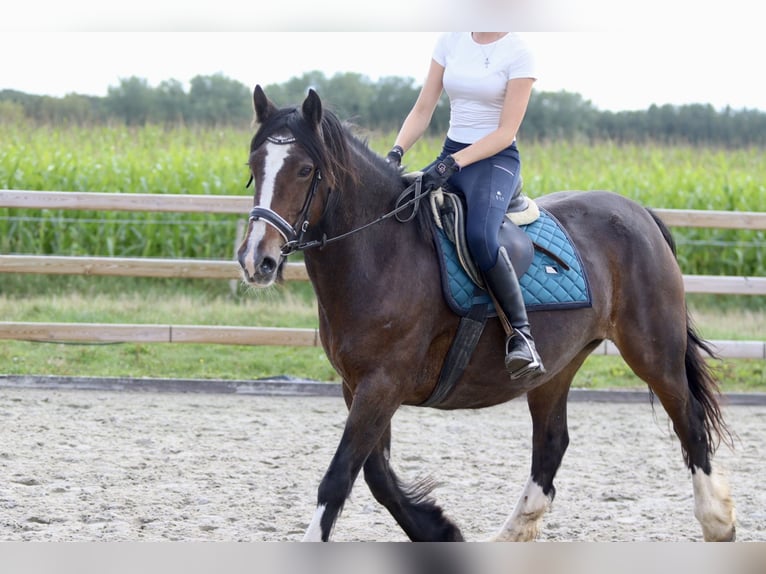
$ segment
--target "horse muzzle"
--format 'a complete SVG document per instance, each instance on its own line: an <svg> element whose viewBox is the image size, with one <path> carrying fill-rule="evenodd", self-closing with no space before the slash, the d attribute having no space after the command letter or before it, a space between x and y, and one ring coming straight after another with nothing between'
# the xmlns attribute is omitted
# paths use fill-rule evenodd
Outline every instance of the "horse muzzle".
<svg viewBox="0 0 766 574"><path fill-rule="evenodd" d="M251 213L249 226L247 234L237 252L237 258L243 273L244 280L249 284L261 287L268 287L279 279L279 271L286 258L285 247L294 242L295 233L292 227L277 214L270 210L256 207ZM273 233L269 236L268 232L269 228L276 229L281 237L281 242ZM260 230L256 234L254 223L261 221L267 226L260 226Z"/></svg>
<svg viewBox="0 0 766 574"><path fill-rule="evenodd" d="M251 255L246 251L238 253L238 261L241 267L244 280L249 284L261 287L267 287L278 281L279 271L284 258L280 256L276 259L269 256L262 256L258 258Z"/></svg>

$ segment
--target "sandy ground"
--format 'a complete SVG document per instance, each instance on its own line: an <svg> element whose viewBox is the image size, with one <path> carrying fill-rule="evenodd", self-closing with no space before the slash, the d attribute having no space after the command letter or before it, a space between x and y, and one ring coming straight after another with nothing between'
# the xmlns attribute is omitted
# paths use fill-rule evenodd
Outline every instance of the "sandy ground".
<svg viewBox="0 0 766 574"><path fill-rule="evenodd" d="M317 486L338 442L346 413L341 399L326 397L275 397L196 394L14 389L0 389L0 541L299 541L313 513ZM541 541L700 541L702 532L693 516L692 483L664 411L646 404L584 403L570 404L570 447L556 481L558 495L544 525ZM393 465L402 478L409 480L430 476L442 483L433 494L471 541L493 534L512 510L529 471L531 425L525 401L518 400L489 410L448 412L405 407L394 417ZM734 452L722 445L716 459L729 476L738 509L738 541L766 541L766 495L761 484L766 471L766 410L761 406L729 406L724 411L738 439ZM336 526L334 541L401 541L406 539L389 514L373 500L361 478Z"/></svg>

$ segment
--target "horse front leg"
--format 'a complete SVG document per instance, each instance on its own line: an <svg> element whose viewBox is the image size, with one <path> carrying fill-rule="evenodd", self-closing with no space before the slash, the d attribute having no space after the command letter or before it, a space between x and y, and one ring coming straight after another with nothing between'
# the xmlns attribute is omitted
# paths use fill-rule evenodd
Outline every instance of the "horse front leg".
<svg viewBox="0 0 766 574"><path fill-rule="evenodd" d="M349 496L355 480L365 462L385 431L389 426L391 419L401 403L392 383L384 381L367 381L367 385L360 385L352 400L342 437L331 462L319 486L317 500L317 508L304 536L303 541L329 541L333 528L346 500Z"/></svg>
<svg viewBox="0 0 766 574"><path fill-rule="evenodd" d="M364 475L371 492L377 501L387 508L396 521L412 541L463 541L463 537L458 527L444 515L441 507L434 503L428 496L435 484L427 480L411 487L403 487L390 465L391 428L389 424L383 435L364 464Z"/></svg>

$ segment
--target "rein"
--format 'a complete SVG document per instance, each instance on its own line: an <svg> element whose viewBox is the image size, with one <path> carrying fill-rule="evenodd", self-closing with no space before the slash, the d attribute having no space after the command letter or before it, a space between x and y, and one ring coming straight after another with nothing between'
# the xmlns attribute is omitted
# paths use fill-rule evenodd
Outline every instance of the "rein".
<svg viewBox="0 0 766 574"><path fill-rule="evenodd" d="M262 220L276 229L285 238L285 243L281 249L282 256L286 257L292 253L304 251L318 247L323 248L327 245L344 239L395 216L400 223L405 223L413 220L419 211L420 201L431 191L423 191L420 176L397 197L395 208L374 220L344 233L328 238L324 233L321 239L308 241L303 240L309 226L308 214L317 193L318 187L322 178L320 170L316 168L302 209L296 225L291 225L281 216L269 208L257 206L250 211L249 220L254 221ZM274 143L282 145L292 143L296 141L294 137L284 138L270 136L266 139ZM399 213L412 206L412 213L406 217L400 217ZM252 182L252 175L247 185ZM410 199L406 198L411 195Z"/></svg>
<svg viewBox="0 0 766 574"><path fill-rule="evenodd" d="M282 249L282 254L285 256L297 251L303 251L318 247L323 248L327 245L347 238L366 229L393 217L400 223L406 223L412 220L418 213L420 201L431 192L427 191L422 191L420 177L415 182L405 189L399 196L396 201L396 207L392 210L374 220L352 230L330 238L323 234L322 239L305 242L288 242ZM399 213L410 207L413 206L412 213L406 217L399 217ZM404 201L410 194L414 194L411 199Z"/></svg>

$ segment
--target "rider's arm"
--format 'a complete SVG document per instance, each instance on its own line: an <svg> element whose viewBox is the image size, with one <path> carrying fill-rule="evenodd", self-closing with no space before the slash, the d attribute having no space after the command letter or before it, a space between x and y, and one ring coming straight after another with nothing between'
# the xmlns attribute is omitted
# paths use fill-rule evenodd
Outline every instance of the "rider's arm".
<svg viewBox="0 0 766 574"><path fill-rule="evenodd" d="M415 104L405 119L393 145L398 145L406 152L425 132L430 122L443 89L443 81L444 67L432 60L425 80Z"/></svg>

